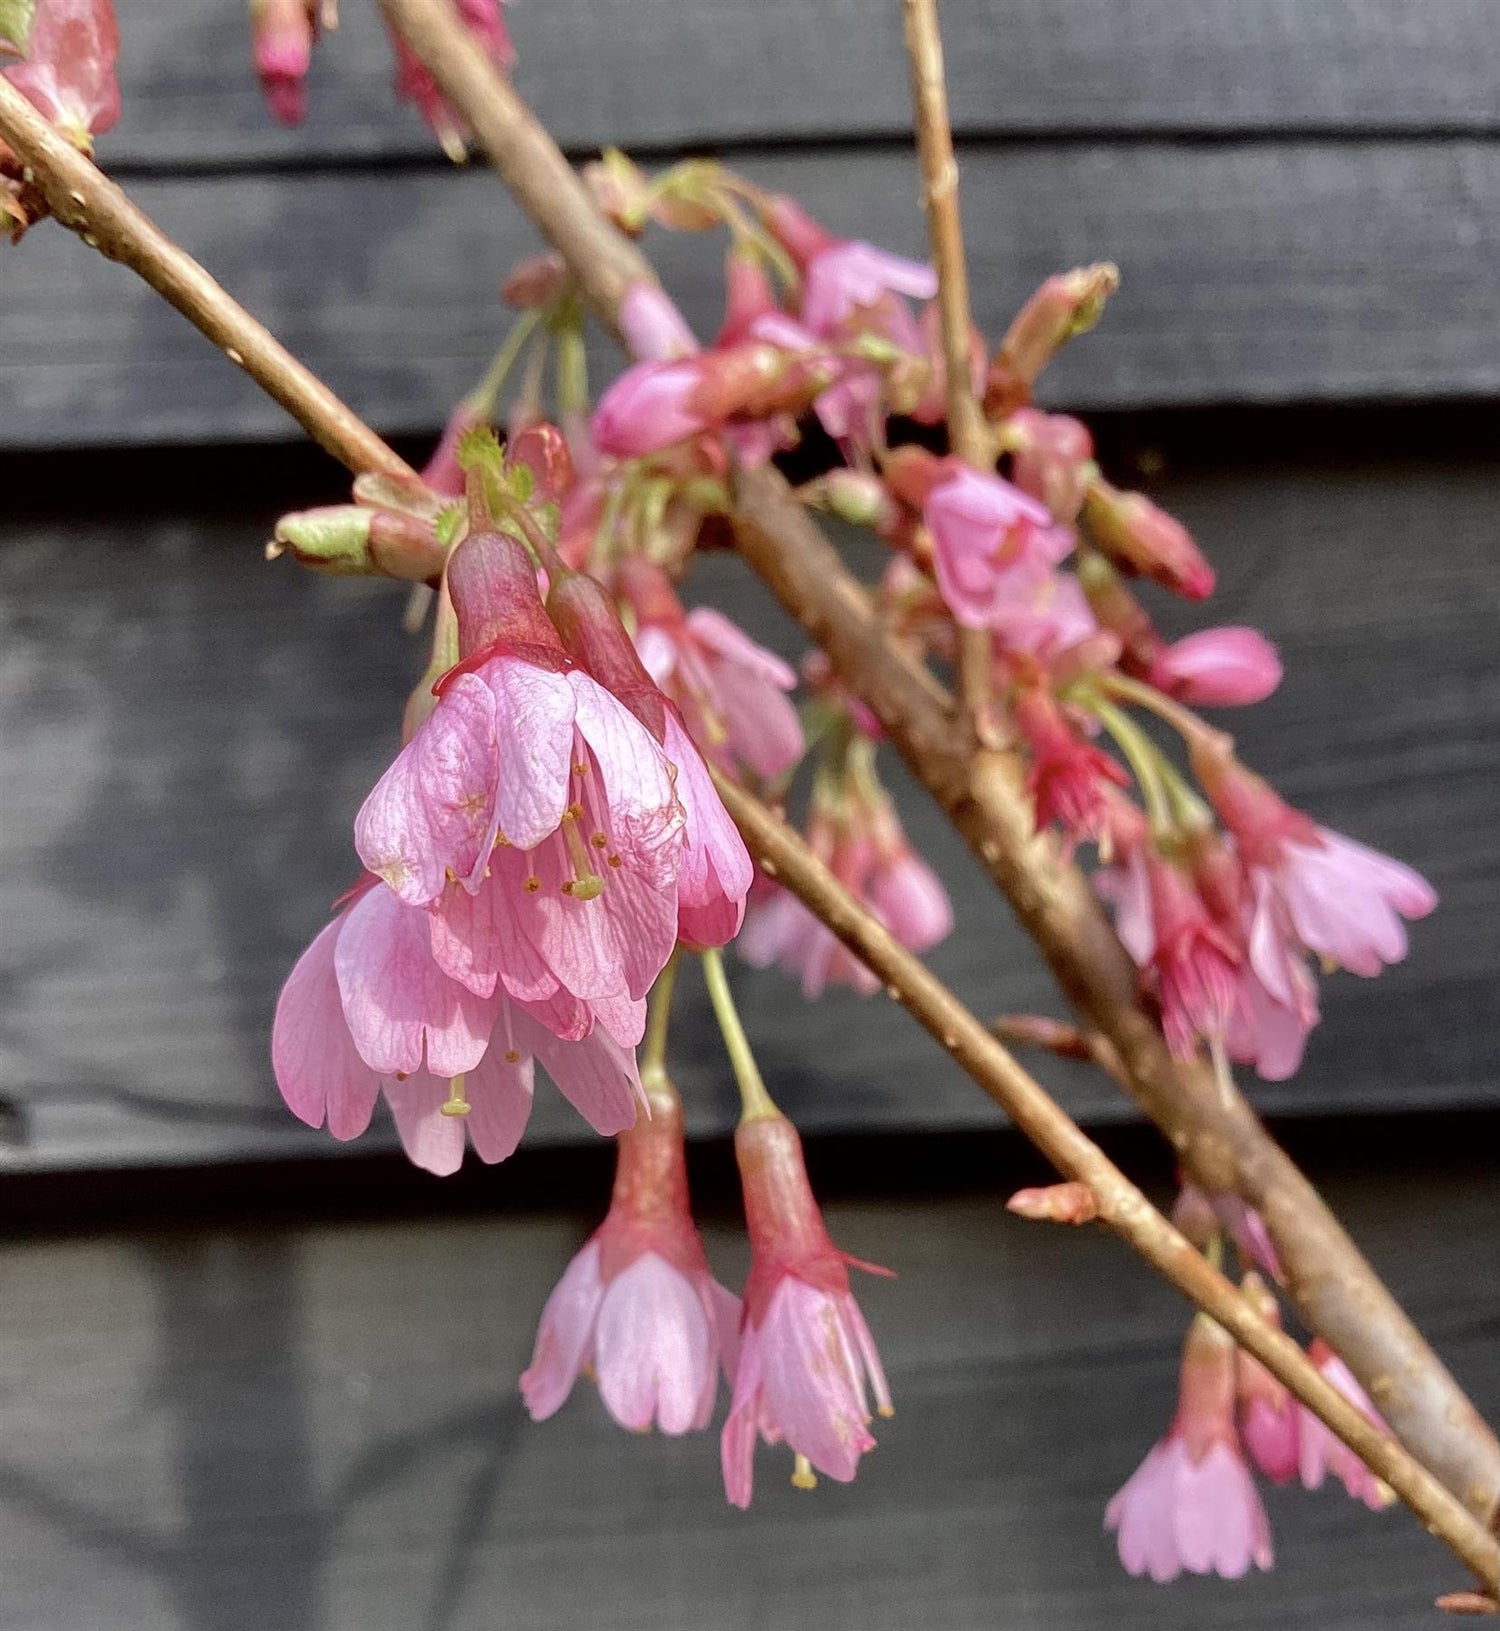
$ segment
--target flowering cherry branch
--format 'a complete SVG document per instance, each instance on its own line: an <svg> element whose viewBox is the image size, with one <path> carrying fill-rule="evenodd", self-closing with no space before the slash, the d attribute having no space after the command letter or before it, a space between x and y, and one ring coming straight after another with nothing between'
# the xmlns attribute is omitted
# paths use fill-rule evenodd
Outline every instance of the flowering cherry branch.
<svg viewBox="0 0 1500 1631"><path fill-rule="evenodd" d="M731 517L740 551L874 717L1010 900L1078 1012L1117 1052L1138 1103L1168 1136L1187 1171L1209 1190L1235 1193L1263 1213L1278 1251L1289 1293L1308 1324L1327 1338L1374 1394L1394 1429L1474 1512L1492 1512L1500 1484L1500 1455L1490 1430L1311 1186L1271 1138L1233 1085L1198 1060L1173 1057L1157 1020L1141 1001L1139 976L1084 877L1036 827L1015 753L974 744L931 672L891 642L869 599L775 471L763 465L734 472ZM527 213L556 247L585 304L616 335L630 291L655 288L655 274L641 253L594 209L582 184L513 89L468 37L444 0L381 0L386 14L466 120ZM1146 571L1203 594L1205 569L1186 536L1094 475L1080 494L1096 536ZM1087 310L1111 285L1112 270L1103 268L1047 295L1060 312L1037 308L1059 340L1087 323ZM1002 398L1037 366L1034 341L1016 325L991 373L990 390Z"/></svg>
<svg viewBox="0 0 1500 1631"><path fill-rule="evenodd" d="M1184 736L1198 781L1249 852L1259 830L1316 858L1349 856L1235 764L1228 742L1158 688L1204 692L1202 655L1164 648L1103 557L1199 590L1209 570L1176 525L1104 484L1067 421L1014 409L1042 361L1110 285L1107 268L1053 282L1006 336L979 408L936 24L930 0L909 0L913 79L939 276L862 244L838 245L800 210L710 166L689 164L656 189L614 155L595 178L624 220L640 209L693 231L723 220L735 235L728 321L705 356L633 247L607 227L546 134L496 73L512 55L497 0L387 0L403 89L450 149L474 133L565 256L518 271L506 292L526 313L419 479L82 157L117 109L109 0L36 0L0 45L23 62L0 73L0 200L21 228L45 210L150 281L356 472L355 504L283 518L277 543L325 570L379 572L438 585L431 667L407 707L403 750L361 808L354 837L367 872L294 969L279 1001L271 1054L293 1112L351 1138L384 1095L410 1157L435 1172L509 1155L526 1126L536 1059L597 1130L621 1135L611 1212L550 1299L522 1391L534 1416L550 1415L589 1364L616 1419L678 1433L709 1421L721 1364L734 1389L722 1456L729 1499L748 1503L756 1434L794 1450L794 1484L851 1477L871 1438L868 1397L890 1410L879 1359L805 1179L798 1138L762 1082L715 950L738 932L752 873L743 839L784 889L741 943L753 961L781 954L814 978L887 985L1072 1181L1013 1199L1022 1216L1107 1221L1204 1311L1185 1347L1179 1417L1108 1512L1133 1572L1269 1567L1270 1537L1240 1443L1270 1478L1336 1476L1374 1506L1394 1490L1488 1582L1497 1545L1460 1500L1394 1439L1335 1353L1281 1336L1274 1294L1252 1273L1237 1292L1217 1267L1226 1230L1243 1257L1307 1294L1322 1204L1277 1178L1261 1187L1274 1241L1241 1196L1262 1199L1250 1167L1270 1147L1222 1068L1234 948L1194 910L1173 846L1215 844L1202 803L1120 707L1152 708ZM1201 1036L1219 1051L1206 1096L1252 1131L1228 1181L1187 1113L1157 1114L1212 1194L1185 1187L1170 1225L910 952L946 932L942 888L911 854L875 772L869 705L1011 894L1096 1031L1048 1035L1011 1021L1007 1035L1090 1055L1151 1105L1151 1072L1181 1089ZM754 1259L743 1305L711 1279L687 1201L680 1106L665 1067L676 944L699 949L744 1105L736 1143ZM802 753L785 666L707 610L684 616L670 587L706 517L734 508L742 548L835 662L809 676L825 715L809 845L734 778L775 786ZM920 659L924 646L851 581L764 461L809 405L865 467L802 494L881 511L916 557L893 587L916 608L930 563L957 625L962 715ZM1041 678L990 632L1050 579L1063 539L1039 505L992 474L999 441L1060 513L1086 508L1097 547L1079 565L1099 620L1153 682L1143 685L1097 633L1095 663ZM1157 971L1171 1055L1103 918L1034 828L1004 728L1028 738L1037 817L1125 851L1114 885L1168 904L1204 949ZM541 367L556 344L559 412L584 414L580 295L644 358L568 440L540 418ZM256 11L257 63L278 116L297 118L316 8L289 0ZM945 418L930 386L944 376L953 461L885 444L886 404ZM1264 684L1264 651L1209 632L1209 693ZM1081 739L1058 699L1111 734L1139 784L1151 823L1100 788L1129 778ZM998 515L1036 557L1021 577L952 543ZM1385 903L1361 942L1341 930L1340 959L1373 972L1405 945ZM1209 1480L1220 1508L1217 1534L1161 1527L1162 1502ZM943 347L929 359L894 292L939 296ZM1408 916L1427 909L1427 886L1394 862L1362 854ZM506 376L526 356L505 451L487 426ZM1391 1302L1381 1321L1409 1333L1429 1391L1449 1383ZM800 324L777 306L761 263L802 291ZM1012 718L989 715L997 675ZM894 506L921 510L932 546ZM1142 907L1119 895L1121 932ZM859 959L835 964L833 935Z"/></svg>

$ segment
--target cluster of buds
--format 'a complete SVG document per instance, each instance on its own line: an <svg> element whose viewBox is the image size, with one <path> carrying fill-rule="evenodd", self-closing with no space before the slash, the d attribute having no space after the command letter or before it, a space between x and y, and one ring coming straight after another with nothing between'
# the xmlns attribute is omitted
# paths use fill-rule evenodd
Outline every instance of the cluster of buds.
<svg viewBox="0 0 1500 1631"><path fill-rule="evenodd" d="M1167 1432L1108 1505L1105 1527L1116 1532L1120 1558L1129 1572L1163 1582L1186 1572L1239 1578L1253 1566L1268 1570L1273 1560L1270 1525L1254 1481L1255 1472L1278 1486L1298 1480L1308 1491L1322 1486L1330 1472L1351 1496L1376 1511L1392 1504L1393 1493L1258 1361L1207 1316L1199 1314L1189 1327L1182 1358L1177 1411ZM1268 1325L1280 1329L1280 1307L1268 1280L1280 1278L1274 1250L1259 1216L1232 1197L1208 1196L1185 1185L1174 1215L1180 1227L1215 1259L1222 1250L1222 1228L1232 1234L1244 1266L1241 1291ZM1373 1404L1345 1365L1321 1339L1313 1339L1307 1355L1321 1375L1376 1428L1388 1431Z"/></svg>
<svg viewBox="0 0 1500 1631"><path fill-rule="evenodd" d="M120 93L115 69L120 40L112 0L14 0L0 11L0 76L22 93L48 122L81 152L92 154L94 137L112 129L120 114ZM28 181L15 155L0 141L0 224L6 225L14 242L47 211L44 200Z"/></svg>

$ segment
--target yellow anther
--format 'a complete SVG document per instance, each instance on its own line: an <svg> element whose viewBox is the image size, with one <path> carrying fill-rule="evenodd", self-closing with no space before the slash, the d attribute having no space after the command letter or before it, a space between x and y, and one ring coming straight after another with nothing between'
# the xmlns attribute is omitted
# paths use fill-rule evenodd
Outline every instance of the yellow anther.
<svg viewBox="0 0 1500 1631"><path fill-rule="evenodd" d="M460 1074L451 1079L448 1099L440 1107L441 1114L450 1117L466 1116L471 1112L471 1106L464 1095L464 1076Z"/></svg>
<svg viewBox="0 0 1500 1631"><path fill-rule="evenodd" d="M590 838L590 843L596 848L602 849L607 847L608 841L607 836L601 832L597 832Z"/></svg>
<svg viewBox="0 0 1500 1631"><path fill-rule="evenodd" d="M524 887L527 892L534 893L538 891L541 887L539 878L531 874L524 881Z"/></svg>
<svg viewBox="0 0 1500 1631"><path fill-rule="evenodd" d="M564 840L575 875L572 883L563 885L563 891L574 899L586 901L595 898L604 891L604 880L594 871L592 860L576 825L576 820L565 819L562 828Z"/></svg>
<svg viewBox="0 0 1500 1631"><path fill-rule="evenodd" d="M791 1478L792 1487L802 1490L811 1490L817 1488L817 1478L807 1457L798 1452L794 1459L794 1466Z"/></svg>
<svg viewBox="0 0 1500 1631"><path fill-rule="evenodd" d="M512 1048L505 1051L504 1058L507 1063L514 1064L518 1062L520 1058L519 1050Z"/></svg>

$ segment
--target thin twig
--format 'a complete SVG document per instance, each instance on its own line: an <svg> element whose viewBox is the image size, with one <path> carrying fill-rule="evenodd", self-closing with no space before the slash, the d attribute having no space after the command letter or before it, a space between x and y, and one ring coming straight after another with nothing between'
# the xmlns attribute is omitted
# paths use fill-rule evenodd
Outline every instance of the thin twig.
<svg viewBox="0 0 1500 1631"><path fill-rule="evenodd" d="M1098 1215L1194 1304L1212 1316L1362 1458L1483 1581L1492 1579L1500 1562L1500 1545L1443 1485L1395 1441L1379 1431L1325 1379L1295 1342L1263 1320L1251 1305L1142 1194L963 1004L846 891L798 834L737 784L715 771L719 794L763 869L789 890L884 982L889 996L907 1009L1067 1178L1085 1184L1098 1202Z"/></svg>
<svg viewBox="0 0 1500 1631"><path fill-rule="evenodd" d="M932 257L938 280L938 303L944 366L949 445L956 456L977 469L993 470L995 449L970 381L972 322L958 192L959 172L953 148L936 0L903 0L905 38L909 61L915 128ZM958 679L960 702L977 739L986 736L993 664L992 638L988 630L959 630Z"/></svg>
<svg viewBox="0 0 1500 1631"><path fill-rule="evenodd" d="M1137 1102L1169 1138L1185 1168L1205 1188L1235 1192L1264 1213L1288 1276L1288 1289L1304 1319L1336 1349L1375 1398L1395 1431L1469 1508L1489 1520L1500 1500L1500 1448L1493 1433L1302 1174L1273 1141L1241 1095L1221 1093L1204 1067L1180 1067L1167 1048L1158 1023L1140 1002L1136 972L1081 872L1035 833L1015 757L995 751L973 752L972 732L954 729L952 703L930 673L893 645L870 613L868 598L776 471L764 468L741 473L732 517L738 549L859 696L868 702L915 775L942 806L1008 899L1086 1024L1107 1037L1121 1058ZM595 210L586 189L514 90L467 35L448 0L380 0L385 13L474 128L523 208L568 263L590 306L613 331L618 329L617 301L625 287L655 275L639 252Z"/></svg>
<svg viewBox="0 0 1500 1631"><path fill-rule="evenodd" d="M1062 1058L1092 1063L1129 1093L1129 1079L1111 1043L1097 1032L1086 1032L1045 1016L1031 1015L1006 1015L990 1020L989 1029L1006 1047L1044 1050Z"/></svg>
<svg viewBox="0 0 1500 1631"><path fill-rule="evenodd" d="M293 416L309 435L356 474L367 472L409 478L416 474L331 391L282 346L266 328L236 303L194 259L174 244L92 162L52 129L21 93L0 76L0 136L29 171L28 178L46 200L55 219L104 255L127 265L184 315Z"/></svg>

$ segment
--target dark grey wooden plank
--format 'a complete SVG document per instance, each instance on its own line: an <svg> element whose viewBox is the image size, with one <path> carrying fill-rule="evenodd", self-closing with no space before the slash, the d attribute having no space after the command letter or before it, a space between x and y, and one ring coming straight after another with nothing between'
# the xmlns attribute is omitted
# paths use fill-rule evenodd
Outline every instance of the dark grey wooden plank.
<svg viewBox="0 0 1500 1631"><path fill-rule="evenodd" d="M755 1508L743 1515L722 1505L714 1437L633 1437L612 1425L586 1387L548 1424L529 1424L514 1390L545 1294L594 1217L557 1213L334 1226L192 1229L9 1244L1 1251L8 1310L0 1334L0 1550L7 1628L109 1625L113 1631L463 1631L500 1625L606 1631L779 1631L812 1623L836 1631L1114 1626L1119 1631L1218 1631L1280 1624L1315 1631L1416 1631L1432 1623L1432 1597L1459 1584L1458 1566L1401 1510L1375 1515L1336 1492L1270 1491L1278 1569L1242 1583L1183 1580L1165 1589L1125 1578L1101 1529L1102 1507L1168 1421L1183 1305L1100 1231L1037 1230L1006 1216L998 1195L941 1200L848 1200L827 1210L836 1241L901 1272L859 1289L889 1369L897 1410L853 1486L792 1492L785 1452L761 1451ZM1500 1405L1495 1288L1500 1282L1500 1209L1484 1172L1442 1167L1333 1178L1330 1197L1482 1407ZM745 1263L737 1225L726 1217L706 1231L715 1268L735 1284Z"/></svg>
<svg viewBox="0 0 1500 1631"><path fill-rule="evenodd" d="M258 546L277 504L276 464L203 511L78 521L40 513L0 526L0 867L8 907L0 917L4 1090L20 1103L25 1140L8 1158L23 1169L333 1150L282 1112L265 1066L268 1024L280 980L350 877L349 821L394 744L398 709L419 655L398 630L399 587L321 580L260 562ZM1289 675L1281 695L1234 723L1246 756L1321 819L1409 859L1433 877L1445 905L1414 933L1412 959L1375 983L1342 976L1326 985L1326 1016L1298 1081L1256 1090L1265 1109L1284 1112L1495 1103L1500 1081L1500 834L1500 681L1493 658L1500 589L1493 562L1494 459L1345 462L1183 468L1159 483L1223 571L1222 617L1260 622L1283 647ZM740 974L747 1019L779 1096L812 1128L995 1125L997 1113L895 1008L838 994L808 1008L778 974ZM902 788L909 824L955 892L960 928L932 963L980 1011L1041 1008L1053 1001L1047 978L942 821L916 793ZM676 1047L695 1132L724 1130L734 1096L701 994L693 987ZM792 655L796 637L731 558L705 560L696 587ZM1045 1061L1039 1068L1080 1117L1108 1120L1127 1108L1102 1080ZM535 1136L546 1141L589 1136L551 1093L540 1095Z"/></svg>
<svg viewBox="0 0 1500 1631"><path fill-rule="evenodd" d="M1492 0L1431 0L1417 9L1396 0L1347 0L1311 8L1270 0L1015 0L1001 10L980 0L949 0L943 12L955 123L961 131L1028 135L1058 131L1494 131L1500 124L1500 32ZM891 136L910 128L899 8L885 0L761 0L754 5L708 0L551 0L513 8L519 86L564 144L577 148L841 136ZM124 115L105 150L109 163L159 165L430 153L433 145L414 114L391 103L389 50L370 3L348 4L338 34L319 48L312 77L312 115L302 131L282 132L264 111L249 71L242 13L218 0L122 0Z"/></svg>
<svg viewBox="0 0 1500 1631"><path fill-rule="evenodd" d="M1442 398L1500 391L1500 143L1279 145L973 148L964 160L977 319L993 335L1043 276L1083 261L1116 258L1126 280L1099 329L1065 352L1046 381L1050 400L1095 408L1187 403ZM503 328L494 293L503 271L535 241L489 174L295 175L140 183L138 199L380 429L434 428L483 367ZM265 437L285 430L283 414L127 271L104 262L57 228L35 231L5 263L5 299L0 304L0 447ZM923 244L913 168L902 151L871 151L754 157L743 166L757 180L794 191L835 228L915 252ZM669 283L702 332L717 324L721 263L718 242L666 237L653 241Z"/></svg>

